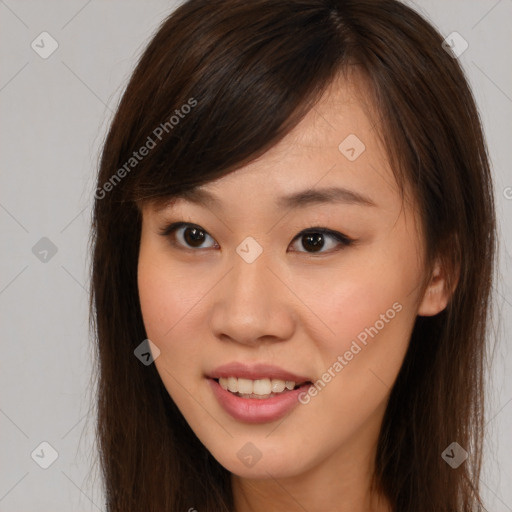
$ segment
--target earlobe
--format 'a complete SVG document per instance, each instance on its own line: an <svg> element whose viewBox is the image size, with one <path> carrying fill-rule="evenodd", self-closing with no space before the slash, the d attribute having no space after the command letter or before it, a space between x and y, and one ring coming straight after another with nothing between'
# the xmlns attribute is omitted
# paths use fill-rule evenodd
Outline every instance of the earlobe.
<svg viewBox="0 0 512 512"><path fill-rule="evenodd" d="M434 268L431 279L426 289L418 309L418 316L433 316L439 313L445 309L457 285L457 279L451 290L448 288L447 283L446 274L443 270L439 261L437 261Z"/></svg>

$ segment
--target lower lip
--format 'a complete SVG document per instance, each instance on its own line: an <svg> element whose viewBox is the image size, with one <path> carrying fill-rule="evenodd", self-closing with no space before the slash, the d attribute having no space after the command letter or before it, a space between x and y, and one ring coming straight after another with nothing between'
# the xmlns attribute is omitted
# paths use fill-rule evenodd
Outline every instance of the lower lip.
<svg viewBox="0 0 512 512"><path fill-rule="evenodd" d="M305 384L298 388L266 399L241 398L221 387L215 379L207 378L217 399L226 412L236 419L240 421L253 424L271 422L279 419L284 416L300 403L298 398L301 393L306 392L311 385L310 383Z"/></svg>

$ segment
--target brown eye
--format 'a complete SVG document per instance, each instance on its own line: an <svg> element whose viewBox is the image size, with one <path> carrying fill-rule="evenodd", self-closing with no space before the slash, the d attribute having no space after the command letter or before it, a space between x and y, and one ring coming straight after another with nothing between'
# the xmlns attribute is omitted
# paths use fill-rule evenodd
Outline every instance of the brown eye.
<svg viewBox="0 0 512 512"><path fill-rule="evenodd" d="M324 234L320 233L312 233L303 235L302 240L302 246L307 249L308 247L312 249L313 252L316 252L322 249L325 243Z"/></svg>
<svg viewBox="0 0 512 512"><path fill-rule="evenodd" d="M179 245L184 247L193 249L204 248L209 248L203 246L204 242L209 238L215 243L214 239L203 229L199 226L194 225L182 222L177 222L171 224L161 231L161 235L168 237L171 235L173 245Z"/></svg>
<svg viewBox="0 0 512 512"><path fill-rule="evenodd" d="M294 252L302 252L312 254L317 253L322 254L334 252L352 244L353 240L338 232L318 227L320 228L311 228L298 234L294 239L295 245L298 241L305 250L297 249ZM160 235L170 238L173 245L181 247L185 249L199 249L218 248L219 246L211 236L200 226L184 222L174 222L160 231ZM209 238L213 242L213 246L203 245Z"/></svg>
<svg viewBox="0 0 512 512"><path fill-rule="evenodd" d="M310 230L301 232L296 238L296 239L306 251L297 250L297 252L317 253L326 253L333 252L345 246L350 245L353 241L341 233L325 229L326 228L310 228ZM328 250L322 251L326 245ZM334 247L334 251L329 249ZM337 244L340 248L336 249Z"/></svg>
<svg viewBox="0 0 512 512"><path fill-rule="evenodd" d="M187 244L193 247L199 247L204 241L205 237L205 232L197 228L185 227L185 228L182 234L183 238Z"/></svg>

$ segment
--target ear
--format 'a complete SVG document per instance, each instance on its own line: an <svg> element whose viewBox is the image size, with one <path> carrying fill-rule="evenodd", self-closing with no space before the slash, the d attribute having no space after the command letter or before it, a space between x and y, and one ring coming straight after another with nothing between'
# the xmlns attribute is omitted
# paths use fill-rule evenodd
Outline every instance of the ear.
<svg viewBox="0 0 512 512"><path fill-rule="evenodd" d="M458 275L450 289L448 285L446 270L441 264L439 260L436 260L430 281L426 289L420 304L417 315L422 316L433 316L439 313L445 309L458 283Z"/></svg>

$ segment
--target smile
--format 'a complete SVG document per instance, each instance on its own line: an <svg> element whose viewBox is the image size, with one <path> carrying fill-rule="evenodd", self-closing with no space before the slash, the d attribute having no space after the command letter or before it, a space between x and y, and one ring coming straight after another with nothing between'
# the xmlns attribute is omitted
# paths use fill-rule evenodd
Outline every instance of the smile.
<svg viewBox="0 0 512 512"><path fill-rule="evenodd" d="M309 382L299 385L292 381L287 381L291 390L286 387L286 381L275 380L280 387L285 382L285 389L281 392L260 394L254 393L249 394L229 391L219 383L220 379L206 378L218 403L226 413L238 421L251 424L258 424L276 421L292 411L296 406L300 404L299 397L302 393L306 393L313 383ZM254 381L246 379L239 379L233 378L238 383L242 380L242 389L247 389L251 384L253 392L255 387L261 391L267 391L272 385L272 379L258 379ZM263 385L257 384L258 381L264 381ZM244 384L243 380L249 380Z"/></svg>
<svg viewBox="0 0 512 512"><path fill-rule="evenodd" d="M232 362L218 367L214 370L208 372L205 376L218 403L230 416L239 421L247 423L262 423L274 421L286 415L300 403L299 397L313 385L310 377L293 372L272 364Z"/></svg>
<svg viewBox="0 0 512 512"><path fill-rule="evenodd" d="M293 381L265 378L254 380L243 378L238 378L233 376L228 378L224 377L219 378L218 382L221 387L239 397L247 399L251 398L260 399L266 399L279 394L289 392L305 383L297 383Z"/></svg>

